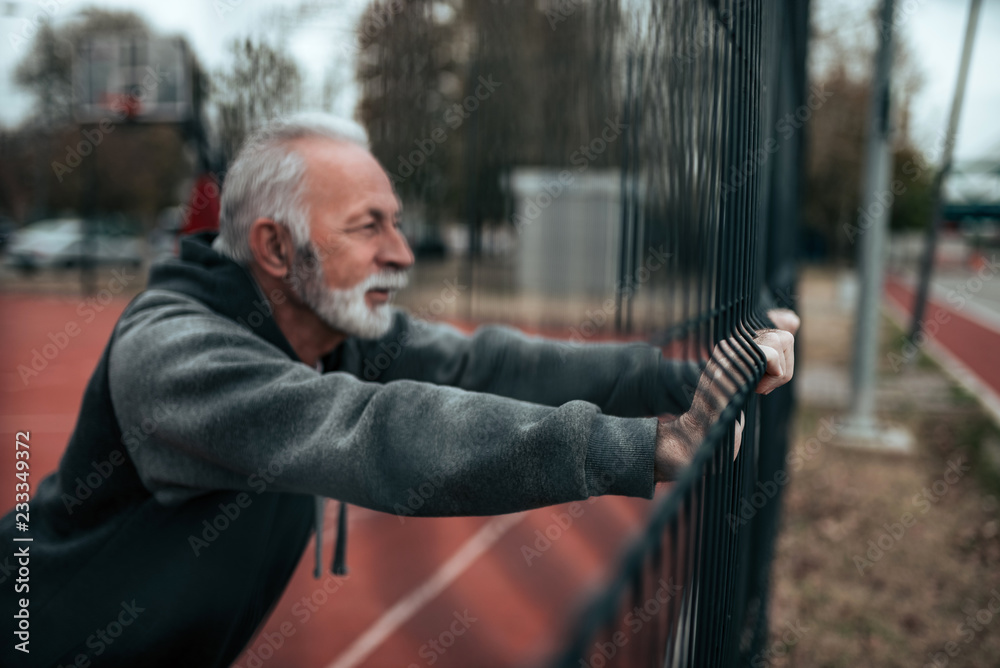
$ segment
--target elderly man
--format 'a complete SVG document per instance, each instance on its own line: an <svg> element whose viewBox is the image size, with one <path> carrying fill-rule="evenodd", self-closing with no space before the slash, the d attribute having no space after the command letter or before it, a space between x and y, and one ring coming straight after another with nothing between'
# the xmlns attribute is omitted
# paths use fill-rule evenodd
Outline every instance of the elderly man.
<svg viewBox="0 0 1000 668"><path fill-rule="evenodd" d="M251 139L231 166L222 195L220 233L185 239L179 259L153 267L147 289L124 310L86 391L77 425L57 473L41 482L31 506L30 642L30 655L15 650L9 636L0 657L3 665L226 666L242 651L283 591L312 533L317 495L392 513L406 508L408 493L431 481L436 489L416 512L431 516L507 513L606 493L650 497L656 480L670 480L685 465L716 414L728 373L749 378L747 370L719 355L701 376L644 344L563 345L527 337L509 328L485 327L469 338L449 326L419 322L388 304L415 259L398 227L399 204L384 170L369 152L359 127L310 117L275 124ZM764 393L787 381L792 372L792 335L770 329L758 337L769 371L756 389ZM5 545L12 546L13 516L0 522ZM685 398L684 384L699 385L692 406ZM381 354L377 378L362 369ZM652 416L670 412L682 417L662 423Z"/></svg>

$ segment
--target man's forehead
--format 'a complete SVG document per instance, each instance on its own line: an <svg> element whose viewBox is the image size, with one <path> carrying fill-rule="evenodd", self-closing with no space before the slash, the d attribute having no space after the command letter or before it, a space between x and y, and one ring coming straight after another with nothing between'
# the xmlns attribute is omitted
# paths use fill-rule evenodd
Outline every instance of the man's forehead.
<svg viewBox="0 0 1000 668"><path fill-rule="evenodd" d="M332 198L340 199L344 205L353 208L369 206L376 199L380 208L390 207L395 210L401 210L401 204L384 169L367 149L354 143L326 138L303 138L295 140L293 146L306 162L306 177L307 185L314 195L325 199Z"/></svg>
<svg viewBox="0 0 1000 668"><path fill-rule="evenodd" d="M291 141L291 148L306 161L308 174L326 177L336 173L338 177L365 175L365 172L383 171L378 163L367 149L351 142L323 137L303 137Z"/></svg>

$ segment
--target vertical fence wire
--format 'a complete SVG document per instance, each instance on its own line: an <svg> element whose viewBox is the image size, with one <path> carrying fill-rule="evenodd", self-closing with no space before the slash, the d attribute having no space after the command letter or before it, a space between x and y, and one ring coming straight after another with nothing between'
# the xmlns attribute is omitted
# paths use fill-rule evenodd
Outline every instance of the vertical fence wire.
<svg viewBox="0 0 1000 668"><path fill-rule="evenodd" d="M781 0L722 0L685 4L663 3L649 13L666 40L682 43L693 34L705 40L702 58L674 67L658 65L656 51L628 51L622 113L638 128L643 113L665 123L657 145L646 149L638 145L644 134L636 128L622 147L622 229L620 253L622 277L634 277L638 241L657 233L640 231L641 207L634 188L642 173L641 158L659 159L666 173L643 187L663 190L645 197L663 207L648 219L665 227L662 237L673 251L672 279L661 291L670 307L669 325L649 335L652 344L673 347L674 353L704 362L721 339L737 341L735 354L752 372L736 379L739 386L690 465L656 507L645 531L622 557L620 571L582 614L566 647L553 665L576 668L611 666L748 666L767 640L767 589L781 495L758 502L760 485L783 471L792 392L784 387L762 402L751 391L763 372L763 360L752 339L767 323L765 303L794 308L794 234L798 203L797 165L801 159L801 137L776 140L775 120L802 102L808 4ZM661 583L676 584L651 630L626 650L609 657L596 649L620 627L622 619ZM649 63L653 99L667 109L648 109L640 63ZM745 420L740 455L734 460L734 424L742 412ZM630 331L631 300L624 300L618 331ZM673 50L674 58L685 58L685 49Z"/></svg>
<svg viewBox="0 0 1000 668"><path fill-rule="evenodd" d="M766 640L769 571L780 508L780 490L759 502L759 487L783 471L792 393L787 385L760 401L752 391L764 369L764 358L752 339L767 324L766 309L772 305L794 307L795 257L802 136L777 136L775 123L804 103L808 2L804 0L517 0L451 3L411 0L383 28L359 65L363 120L372 131L374 152L386 164L398 166L393 182L406 210L426 212L427 223L460 223L468 237L468 256L454 269L468 287L453 315L474 322L497 321L583 331L595 304L614 304L606 320L615 335L646 340L670 357L705 365L723 339L732 342L730 380L735 388L686 469L654 503L646 528L624 554L610 582L582 612L555 664L575 668L602 668L607 665L692 666L749 665ZM499 257L484 246L503 232L511 237L511 255ZM598 650L624 628L630 641L612 653ZM414 138L443 137L430 151L414 151ZM651 248L665 249L656 272L646 267ZM743 416L742 446L735 461L734 424ZM647 607L656 613L627 619L627 613ZM488 94L480 82L496 80L500 86Z"/></svg>

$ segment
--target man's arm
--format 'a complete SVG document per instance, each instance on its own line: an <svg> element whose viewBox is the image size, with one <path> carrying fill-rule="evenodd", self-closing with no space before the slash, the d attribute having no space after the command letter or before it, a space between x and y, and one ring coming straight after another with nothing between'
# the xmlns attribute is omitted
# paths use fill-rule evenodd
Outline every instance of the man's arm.
<svg viewBox="0 0 1000 668"><path fill-rule="evenodd" d="M362 379L386 382L399 379L412 379L479 392L484 392L550 406L558 406L572 400L582 400L595 404L605 413L625 417L638 417L667 413L680 414L688 409L701 371L696 363L664 358L660 350L644 343L595 343L580 345L528 336L510 327L492 325L480 327L472 336L466 335L450 325L417 320L397 309L390 332L376 341L353 341L346 348L344 363Z"/></svg>
<svg viewBox="0 0 1000 668"><path fill-rule="evenodd" d="M405 505L409 492L429 482L435 490L418 512L425 515L499 514L584 498L600 493L651 497L657 420L607 416L586 401L573 401L554 407L410 380L373 384L344 373L319 374L238 325L181 295L152 291L133 303L116 330L109 363L111 396L123 434L141 428L146 437L128 450L145 485L164 503L176 502L207 489L253 489L262 469L280 470L267 490L325 495L389 513Z"/></svg>

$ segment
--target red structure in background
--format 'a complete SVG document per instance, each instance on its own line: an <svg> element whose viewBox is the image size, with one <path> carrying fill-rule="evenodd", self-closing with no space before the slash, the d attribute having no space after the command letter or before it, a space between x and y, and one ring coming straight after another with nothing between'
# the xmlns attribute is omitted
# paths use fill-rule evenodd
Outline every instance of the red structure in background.
<svg viewBox="0 0 1000 668"><path fill-rule="evenodd" d="M139 116L142 111L142 101L137 95L125 93L111 93L102 95L102 102L105 107L115 114L120 114L124 120L133 121Z"/></svg>
<svg viewBox="0 0 1000 668"><path fill-rule="evenodd" d="M186 235L198 232L216 230L218 229L221 190L218 178L210 172L204 172L196 179L188 205L184 208L184 220L180 235Z"/></svg>

